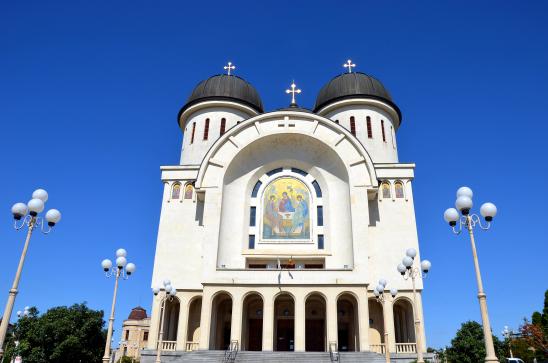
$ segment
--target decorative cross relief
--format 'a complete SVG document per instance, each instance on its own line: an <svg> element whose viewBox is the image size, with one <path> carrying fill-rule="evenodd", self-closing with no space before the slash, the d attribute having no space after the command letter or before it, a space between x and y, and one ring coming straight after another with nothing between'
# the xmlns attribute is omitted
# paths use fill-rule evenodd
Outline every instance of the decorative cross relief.
<svg viewBox="0 0 548 363"><path fill-rule="evenodd" d="M343 67L348 68L348 73L352 73L352 68L357 66L355 65L357 64L353 64L351 60L349 58L345 64L343 64Z"/></svg>
<svg viewBox="0 0 548 363"><path fill-rule="evenodd" d="M224 69L227 71L227 75L231 76L231 71L236 69L236 67L229 61L227 65L225 67L224 65Z"/></svg>
<svg viewBox="0 0 548 363"><path fill-rule="evenodd" d="M285 90L286 94L291 94L292 96L291 106L292 105L296 105L296 103L295 94L299 94L301 93L301 89L297 89L296 87L297 87L294 81L293 81L290 87L292 88L290 89Z"/></svg>

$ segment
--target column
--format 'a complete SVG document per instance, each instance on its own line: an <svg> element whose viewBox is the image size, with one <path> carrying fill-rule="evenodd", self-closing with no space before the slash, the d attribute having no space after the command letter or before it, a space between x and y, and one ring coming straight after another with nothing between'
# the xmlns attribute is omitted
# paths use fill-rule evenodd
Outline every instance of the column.
<svg viewBox="0 0 548 363"><path fill-rule="evenodd" d="M148 349L156 350L158 339L160 320L160 306L159 299L155 296L153 301L151 315L151 319L149 333L149 340L147 346Z"/></svg>
<svg viewBox="0 0 548 363"><path fill-rule="evenodd" d="M182 351L186 350L186 340L188 325L187 327L188 321L188 307L189 297L185 295L186 296L180 296L180 302L178 327L176 341L178 351Z"/></svg>
<svg viewBox="0 0 548 363"><path fill-rule="evenodd" d="M200 343L199 350L209 350L210 326L211 311L212 305L212 296L214 292L209 287L204 287L200 323Z"/></svg>
<svg viewBox="0 0 548 363"><path fill-rule="evenodd" d="M295 351L305 351L305 306L304 293L300 292L295 294L295 314L294 321L295 329L294 333L295 343Z"/></svg>
<svg viewBox="0 0 548 363"><path fill-rule="evenodd" d="M338 318L337 309L337 292L331 292L329 296L327 296L326 306L327 320L326 318L327 330L327 351L329 348L330 343L335 342L338 350L338 335L337 316Z"/></svg>
<svg viewBox="0 0 548 363"><path fill-rule="evenodd" d="M238 345L241 343L242 313L242 306L243 300L242 302L241 294L234 292L233 293L232 307L231 326L231 341L238 341Z"/></svg>
<svg viewBox="0 0 548 363"><path fill-rule="evenodd" d="M388 332L388 343L389 349L391 353L396 353L395 325L394 321L393 306L394 299L388 294L385 294L386 302L385 300L383 311L383 318L385 319Z"/></svg>
<svg viewBox="0 0 548 363"><path fill-rule="evenodd" d="M274 296L269 294L265 294L263 304L263 332L262 351L273 351L274 323Z"/></svg>
<svg viewBox="0 0 548 363"><path fill-rule="evenodd" d="M368 293L366 287L364 293L358 295L358 303L359 325L359 331L360 351L370 351L369 340L369 311Z"/></svg>

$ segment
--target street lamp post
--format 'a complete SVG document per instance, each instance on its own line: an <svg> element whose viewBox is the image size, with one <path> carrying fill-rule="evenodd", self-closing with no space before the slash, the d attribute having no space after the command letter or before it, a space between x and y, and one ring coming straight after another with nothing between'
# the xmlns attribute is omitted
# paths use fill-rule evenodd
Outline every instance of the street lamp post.
<svg viewBox="0 0 548 363"><path fill-rule="evenodd" d="M417 363L424 363L422 348L422 344L421 323L418 312L417 298L415 280L418 277L425 278L431 267L430 261L424 259L420 264L420 269L414 266L415 259L417 252L413 247L406 250L406 255L397 267L398 272L402 275L405 280L412 279L413 301L413 308L415 323L416 346L417 356Z"/></svg>
<svg viewBox="0 0 548 363"><path fill-rule="evenodd" d="M484 218L486 222L485 226L482 224L481 219L477 214L470 214L473 204L472 198L473 194L472 190L467 187L460 187L457 192L457 197L455 205L457 209L451 207L444 212L444 220L449 223L454 233L458 235L462 232L463 227L468 230L470 238L478 289L478 296L483 326L483 330L486 353L485 362L499 362L495 353L492 335L487 308L486 295L484 291L476 248L473 229L478 226L483 230L488 230L494 217L497 213L497 209L495 205L491 203L484 203L480 209L480 213ZM462 216L458 213L457 208L461 212ZM458 223L458 230L456 227Z"/></svg>
<svg viewBox="0 0 548 363"><path fill-rule="evenodd" d="M508 340L509 349L510 357L513 358L513 354L511 346L511 341L513 332L511 330L510 331L508 326L505 326L503 331L502 332L503 336Z"/></svg>
<svg viewBox="0 0 548 363"><path fill-rule="evenodd" d="M171 280L167 279L163 281L163 283L165 292L164 296L161 296L160 307L160 328L158 337L157 348L157 355L155 363L161 363L161 356L163 345L163 336L166 302L168 301L172 301L176 294L176 290L171 284ZM153 292L157 297L161 290L159 287L154 287Z"/></svg>
<svg viewBox="0 0 548 363"><path fill-rule="evenodd" d="M384 292L387 284L387 279L380 279L377 286L373 292L378 302L382 304L383 310L383 314L385 310L385 304L386 300ZM385 318L383 317L385 341L385 355L386 363L390 363L390 353L389 348L388 333L387 322ZM390 291L392 298L395 298L398 292L397 288L392 288Z"/></svg>
<svg viewBox="0 0 548 363"><path fill-rule="evenodd" d="M27 204L21 203L17 203L13 205L11 211L14 218L14 229L20 230L27 226L27 235L16 273L8 298L0 327L0 361L4 354L3 347L16 296L18 292L18 287L22 272L23 267L33 230L38 227L44 234L48 234L52 229L61 219L61 213L55 209L50 209L45 215L45 219L38 214L44 211L45 203L48 199L48 193L42 189L37 189L32 193L32 198ZM44 222L47 222L47 227Z"/></svg>
<svg viewBox="0 0 548 363"><path fill-rule="evenodd" d="M111 347L115 309L118 286L118 284L120 277L127 280L132 273L136 271L136 265L132 263L128 263L126 258L127 254L126 250L121 248L116 251L116 265L114 268L112 261L108 259L103 260L101 264L107 278L115 275L115 283L113 296L110 316L109 321L104 355L102 359L103 363L107 363L110 361Z"/></svg>

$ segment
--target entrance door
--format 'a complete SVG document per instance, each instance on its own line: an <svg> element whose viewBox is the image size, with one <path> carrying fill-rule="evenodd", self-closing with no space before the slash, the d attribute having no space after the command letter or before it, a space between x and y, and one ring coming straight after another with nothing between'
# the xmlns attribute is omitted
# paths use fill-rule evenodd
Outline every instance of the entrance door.
<svg viewBox="0 0 548 363"><path fill-rule="evenodd" d="M349 336L349 328L348 323L340 323L338 329L338 350L341 351L349 351L349 343L350 345Z"/></svg>
<svg viewBox="0 0 548 363"><path fill-rule="evenodd" d="M278 319L277 324L277 339L276 343L277 351L294 351L294 321L291 319Z"/></svg>
<svg viewBox="0 0 548 363"><path fill-rule="evenodd" d="M263 323L262 319L249 319L248 344L248 351L262 351L262 339Z"/></svg>
<svg viewBox="0 0 548 363"><path fill-rule="evenodd" d="M324 330L325 332L324 320L312 319L306 319L306 324L305 351L314 351L318 352L325 351Z"/></svg>

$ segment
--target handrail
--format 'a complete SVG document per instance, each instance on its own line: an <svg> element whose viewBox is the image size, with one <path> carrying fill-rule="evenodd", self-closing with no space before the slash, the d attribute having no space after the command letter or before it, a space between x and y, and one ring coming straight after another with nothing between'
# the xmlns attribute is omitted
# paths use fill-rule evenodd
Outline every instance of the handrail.
<svg viewBox="0 0 548 363"><path fill-rule="evenodd" d="M330 342L329 344L329 348L330 358L331 362L339 362L340 360L340 355L338 351L337 350L337 343L335 342Z"/></svg>
<svg viewBox="0 0 548 363"><path fill-rule="evenodd" d="M238 340L232 340L229 345L225 351L225 353L223 361L225 363L234 363L236 359L239 349L239 344Z"/></svg>

